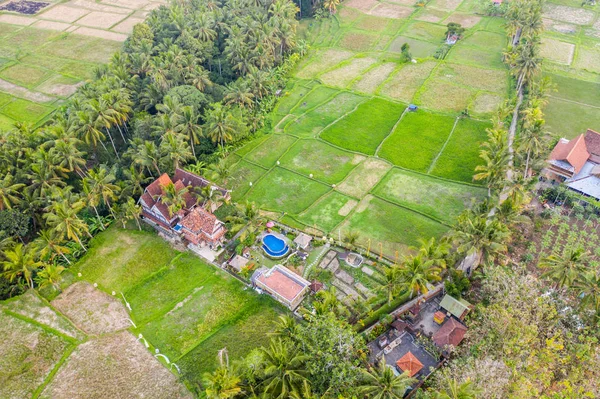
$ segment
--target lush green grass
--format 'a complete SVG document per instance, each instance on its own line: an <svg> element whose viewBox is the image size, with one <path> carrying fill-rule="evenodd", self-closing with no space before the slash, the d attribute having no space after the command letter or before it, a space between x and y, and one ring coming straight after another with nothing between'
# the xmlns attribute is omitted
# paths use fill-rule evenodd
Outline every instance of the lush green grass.
<svg viewBox="0 0 600 399"><path fill-rule="evenodd" d="M500 93L506 93L508 86L508 73L506 70L478 68L474 66L459 64L445 63L437 69L436 78L448 81L450 83L471 87L476 89Z"/></svg>
<svg viewBox="0 0 600 399"><path fill-rule="evenodd" d="M247 194L245 198L255 202L266 210L285 212L293 214L297 214L301 212L329 190L330 187L311 179L302 176L282 168L276 167L267 174L257 183L253 187Z"/></svg>
<svg viewBox="0 0 600 399"><path fill-rule="evenodd" d="M231 176L224 182L220 182L229 189L233 190L231 195L234 200L238 200L251 188L250 183L254 183L263 175L267 172L267 170L243 160L231 167Z"/></svg>
<svg viewBox="0 0 600 399"><path fill-rule="evenodd" d="M546 123L548 130L562 137L573 138L591 128L600 126L600 109L569 102L556 98L550 98L547 106L544 111L545 115Z"/></svg>
<svg viewBox="0 0 600 399"><path fill-rule="evenodd" d="M54 72L31 65L20 63L16 64L6 68L0 73L0 77L6 80L23 87L33 88L49 78Z"/></svg>
<svg viewBox="0 0 600 399"><path fill-rule="evenodd" d="M299 82L290 90L285 92L280 100L276 109L276 112L281 115L287 115L296 104L301 100L311 91L312 85L302 85L303 82Z"/></svg>
<svg viewBox="0 0 600 399"><path fill-rule="evenodd" d="M301 137L314 137L327 126L345 114L351 111L361 102L365 100L365 98L349 92L341 92L328 102L321 105L295 120L288 123L285 128L286 133Z"/></svg>
<svg viewBox="0 0 600 399"><path fill-rule="evenodd" d="M446 37L445 33L447 28L445 26L422 21L414 21L409 23L407 27L403 29L403 35L427 41L434 43L441 43Z"/></svg>
<svg viewBox="0 0 600 399"><path fill-rule="evenodd" d="M302 223L328 233L336 226L343 221L358 202L336 191L332 191L321 199L300 215L298 218Z"/></svg>
<svg viewBox="0 0 600 399"><path fill-rule="evenodd" d="M475 167L482 162L479 156L480 146L487 138L486 129L492 126L490 123L466 119L461 119L458 123L453 133L444 150L437 160L431 174L445 178L467 182L473 182L472 177L475 172Z"/></svg>
<svg viewBox="0 0 600 399"><path fill-rule="evenodd" d="M600 83L585 81L554 74L549 74L548 76L553 84L556 85L556 92L552 92L551 95L560 98L579 102L591 105L600 106Z"/></svg>
<svg viewBox="0 0 600 399"><path fill-rule="evenodd" d="M53 110L52 107L20 99L16 99L1 108L0 112L6 116L17 121L35 123L41 119Z"/></svg>
<svg viewBox="0 0 600 399"><path fill-rule="evenodd" d="M421 110L407 113L390 137L383 143L379 155L397 165L406 168L422 172L426 172L434 159L441 149L451 131L454 122L454 118L435 114Z"/></svg>
<svg viewBox="0 0 600 399"><path fill-rule="evenodd" d="M436 44L429 42L408 37L404 36L397 36L394 40L390 45L387 51L398 53L400 54L402 45L406 43L410 46L410 51L411 55L415 58L423 58L428 57L433 55L438 47Z"/></svg>
<svg viewBox="0 0 600 399"><path fill-rule="evenodd" d="M344 117L321 133L322 138L338 146L351 150L373 155L381 142L389 133L405 108L404 105L387 101L378 98L374 98L358 106L357 110Z"/></svg>
<svg viewBox="0 0 600 399"><path fill-rule="evenodd" d="M337 183L343 179L354 167L364 159L363 156L341 150L318 140L312 139L300 140L293 145L281 160L281 165L307 176L313 174L314 178L330 183Z"/></svg>
<svg viewBox="0 0 600 399"><path fill-rule="evenodd" d="M452 49L447 59L453 62L469 64L485 68L504 68L504 64L500 53L495 51L491 52L486 50L482 50L478 48L469 46L459 46Z"/></svg>
<svg viewBox="0 0 600 399"><path fill-rule="evenodd" d="M463 210L471 205L472 199L482 199L486 194L486 190L474 187L451 182L395 168L384 177L372 193L387 200L424 213L444 222L451 224L454 220Z"/></svg>
<svg viewBox="0 0 600 399"><path fill-rule="evenodd" d="M505 35L501 34L494 33L483 30L477 31L461 40L458 44L457 48L465 47L463 45L468 45L478 47L487 51L493 51L498 53L503 51L506 44L506 40Z"/></svg>
<svg viewBox="0 0 600 399"><path fill-rule="evenodd" d="M337 90L323 86L318 86L310 92L299 101L296 106L292 109L290 113L295 115L299 115L304 113L314 107L315 107L324 102L338 92Z"/></svg>
<svg viewBox="0 0 600 399"><path fill-rule="evenodd" d="M245 157L248 160L268 168L276 164L276 162L297 139L291 136L274 134L268 139L257 147Z"/></svg>
<svg viewBox="0 0 600 399"><path fill-rule="evenodd" d="M379 245L382 245L384 254L393 257L396 251L405 252L408 246L416 246L420 238L441 237L449 228L431 219L414 212L380 199L367 196L357 207L351 217L341 227L342 233L349 229L359 232L359 244L366 248L369 244L367 240L371 239L371 253L379 253Z"/></svg>

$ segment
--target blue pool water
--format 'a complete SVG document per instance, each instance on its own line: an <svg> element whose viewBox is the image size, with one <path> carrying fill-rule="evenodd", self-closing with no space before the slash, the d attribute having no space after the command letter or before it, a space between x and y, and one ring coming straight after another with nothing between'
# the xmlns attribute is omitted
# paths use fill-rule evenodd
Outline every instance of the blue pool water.
<svg viewBox="0 0 600 399"><path fill-rule="evenodd" d="M289 248L285 241L272 234L267 234L262 238L263 245L263 249L268 256L276 258L282 257L288 253Z"/></svg>

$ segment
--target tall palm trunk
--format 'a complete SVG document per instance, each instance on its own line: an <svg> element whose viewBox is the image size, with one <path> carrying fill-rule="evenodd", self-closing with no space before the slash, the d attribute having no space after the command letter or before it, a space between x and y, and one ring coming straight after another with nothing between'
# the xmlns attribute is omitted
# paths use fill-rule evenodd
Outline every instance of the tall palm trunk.
<svg viewBox="0 0 600 399"><path fill-rule="evenodd" d="M153 162L153 166L154 166L158 173L158 176L161 176L162 174L162 173L159 168L157 162Z"/></svg>
<svg viewBox="0 0 600 399"><path fill-rule="evenodd" d="M530 155L531 151L530 148L527 152L526 163L523 177L526 178L527 178L527 175L529 167Z"/></svg>
<svg viewBox="0 0 600 399"><path fill-rule="evenodd" d="M126 143L126 139L125 138L122 130L121 129L119 124L116 125L119 131L124 143Z"/></svg>
<svg viewBox="0 0 600 399"><path fill-rule="evenodd" d="M508 142L508 167L506 175L508 181L512 181L512 172L514 157L514 148L513 148L519 116L519 111L523 99L523 95L522 74L519 80L519 87L518 91L517 102L514 109L511 124L509 129Z"/></svg>
<svg viewBox="0 0 600 399"><path fill-rule="evenodd" d="M62 251L59 250L57 251L60 256L62 256L65 261L70 265L71 265L71 262L69 260Z"/></svg>
<svg viewBox="0 0 600 399"><path fill-rule="evenodd" d="M74 234L79 244L85 252L87 252L87 248L84 246L79 237L77 234Z"/></svg>
<svg viewBox="0 0 600 399"><path fill-rule="evenodd" d="M96 206L92 205L91 205L94 210L98 220L100 224L100 228L103 230L105 230L104 226L98 211L97 210Z"/></svg>
<svg viewBox="0 0 600 399"><path fill-rule="evenodd" d="M109 137L114 150L117 157L117 159L119 159L120 161L119 155L118 153L113 139L108 128L105 128L106 131Z"/></svg>
<svg viewBox="0 0 600 399"><path fill-rule="evenodd" d="M194 159L196 159L196 156L194 146L193 139L190 135L190 144L192 151Z"/></svg>

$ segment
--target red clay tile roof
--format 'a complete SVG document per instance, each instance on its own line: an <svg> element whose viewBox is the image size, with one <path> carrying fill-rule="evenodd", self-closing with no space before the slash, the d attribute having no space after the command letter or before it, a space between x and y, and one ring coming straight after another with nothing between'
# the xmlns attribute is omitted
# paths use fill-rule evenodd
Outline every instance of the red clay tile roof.
<svg viewBox="0 0 600 399"><path fill-rule="evenodd" d="M446 345L458 346L463 339L466 332L468 329L454 318L450 316L447 320L437 332L433 335L432 339L438 347L442 348Z"/></svg>
<svg viewBox="0 0 600 399"><path fill-rule="evenodd" d="M212 214L200 207L196 207L183 218L180 223L182 226L195 233L198 233L202 231L211 236L218 224L218 220L215 215Z"/></svg>
<svg viewBox="0 0 600 399"><path fill-rule="evenodd" d="M224 197L228 195L228 191L225 189L217 186L213 184L207 180L199 176L185 170L177 168L174 175L173 180L176 181L181 180L185 186L200 187L204 187L210 184L220 191Z"/></svg>
<svg viewBox="0 0 600 399"><path fill-rule="evenodd" d="M301 293L304 288L304 286L295 281L277 268L274 268L260 275L257 279L274 292L280 295L291 302L297 295Z"/></svg>
<svg viewBox="0 0 600 399"><path fill-rule="evenodd" d="M151 208L155 203L155 202L151 195L147 192L146 192L141 196L141 200L145 203L147 207Z"/></svg>
<svg viewBox="0 0 600 399"><path fill-rule="evenodd" d="M165 173L162 175L156 180L147 187L146 190L153 197L161 195L163 191L162 187L172 182L169 176Z"/></svg>
<svg viewBox="0 0 600 399"><path fill-rule="evenodd" d="M600 133L597 132L590 129L588 129L585 135L585 142L588 152L594 157L596 162L600 162L598 160L600 157Z"/></svg>
<svg viewBox="0 0 600 399"><path fill-rule="evenodd" d="M163 203L159 201L155 201L155 206L161 215L167 220L171 220L173 216L166 205Z"/></svg>
<svg viewBox="0 0 600 399"><path fill-rule="evenodd" d="M590 155L587 149L583 134L569 141L560 140L551 153L549 159L559 161L566 161L573 167L575 175L579 172L588 159Z"/></svg>
<svg viewBox="0 0 600 399"><path fill-rule="evenodd" d="M412 377L416 374L423 368L423 365L410 351L407 353L396 362L396 364L399 368L405 372L407 372L410 377Z"/></svg>

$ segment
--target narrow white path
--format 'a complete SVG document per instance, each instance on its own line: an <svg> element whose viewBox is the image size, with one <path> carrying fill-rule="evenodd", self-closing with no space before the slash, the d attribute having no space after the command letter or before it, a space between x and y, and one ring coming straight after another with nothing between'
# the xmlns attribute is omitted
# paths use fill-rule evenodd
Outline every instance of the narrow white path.
<svg viewBox="0 0 600 399"><path fill-rule="evenodd" d="M392 135L395 130L397 126L403 118L404 116L408 111L408 107L406 108L405 108L403 112L397 121L392 128L390 132L382 141L377 148L375 153L374 156L377 157L380 150L383 145L388 138Z"/></svg>
<svg viewBox="0 0 600 399"><path fill-rule="evenodd" d="M434 168L440 156L444 151L449 141L452 136L457 124L460 119L460 116L456 116L455 122L451 131L447 139L437 155L436 156L432 162L426 174L430 174Z"/></svg>

